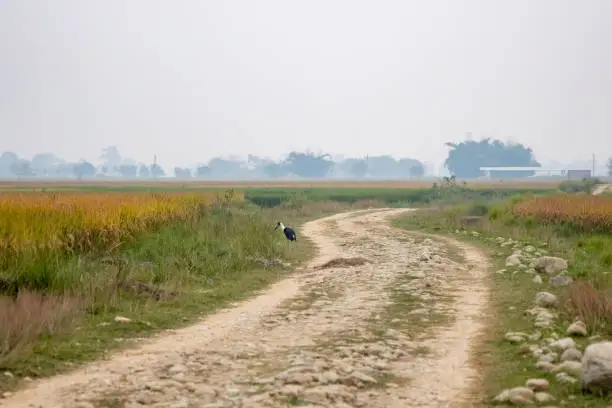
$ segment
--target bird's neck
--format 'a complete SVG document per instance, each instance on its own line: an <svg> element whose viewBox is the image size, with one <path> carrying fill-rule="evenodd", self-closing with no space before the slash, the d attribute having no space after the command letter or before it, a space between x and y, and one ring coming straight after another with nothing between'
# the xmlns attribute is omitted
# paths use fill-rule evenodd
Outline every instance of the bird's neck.
<svg viewBox="0 0 612 408"><path fill-rule="evenodd" d="M281 222L280 224L280 228L284 230L285 228L284 224Z"/></svg>

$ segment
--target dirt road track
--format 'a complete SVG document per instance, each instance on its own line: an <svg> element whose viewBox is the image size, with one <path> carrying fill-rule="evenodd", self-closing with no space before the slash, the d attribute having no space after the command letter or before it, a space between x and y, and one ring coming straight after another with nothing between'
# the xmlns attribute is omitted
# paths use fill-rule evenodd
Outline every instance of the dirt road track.
<svg viewBox="0 0 612 408"><path fill-rule="evenodd" d="M612 193L612 184L600 184L595 187L595 188L592 193L592 195L600 195L610 193Z"/></svg>
<svg viewBox="0 0 612 408"><path fill-rule="evenodd" d="M95 362L75 372L42 380L0 402L2 408L39 407L43 408L142 407L193 408L310 406L315 407L444 407L481 406L469 395L478 376L469 363L470 347L482 328L481 320L486 308L487 288L483 278L486 272L486 261L478 250L453 242L417 238L388 226L388 218L398 215L406 209L383 209L339 214L307 223L302 232L317 244L320 253L306 269L274 285L258 296L210 316L193 326L159 335L136 348L121 352L106 361ZM327 268L318 267L329 260L337 263ZM448 250L448 244L457 246L453 252ZM457 260L457 250L465 260Z"/></svg>

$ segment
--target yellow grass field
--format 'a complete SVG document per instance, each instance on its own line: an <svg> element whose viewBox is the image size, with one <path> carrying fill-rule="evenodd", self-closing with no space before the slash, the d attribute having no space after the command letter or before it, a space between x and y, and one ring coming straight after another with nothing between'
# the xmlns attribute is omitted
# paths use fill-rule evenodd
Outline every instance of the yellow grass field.
<svg viewBox="0 0 612 408"><path fill-rule="evenodd" d="M580 231L591 231L612 232L612 197L606 196L578 195L554 195L552 196L536 197L520 202L513 206L512 210L515 215L524 218L530 218L542 223L551 223L555 224L560 223L570 225Z"/></svg>
<svg viewBox="0 0 612 408"><path fill-rule="evenodd" d="M5 192L0 194L0 265L7 267L9 260L19 259L25 252L30 256L38 252L83 253L93 250L100 251L112 249L138 234L149 231L173 221L185 221L200 215L217 199L223 199L223 192L184 193L114 192L69 192L33 193ZM235 194L234 199L242 199L242 194Z"/></svg>

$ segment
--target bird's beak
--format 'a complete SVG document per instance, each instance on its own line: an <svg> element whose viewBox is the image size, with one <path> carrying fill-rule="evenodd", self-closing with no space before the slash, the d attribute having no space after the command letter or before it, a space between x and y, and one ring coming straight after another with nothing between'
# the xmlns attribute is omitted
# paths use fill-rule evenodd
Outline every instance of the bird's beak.
<svg viewBox="0 0 612 408"><path fill-rule="evenodd" d="M279 226L278 223L274 228L274 230L277 230Z"/></svg>

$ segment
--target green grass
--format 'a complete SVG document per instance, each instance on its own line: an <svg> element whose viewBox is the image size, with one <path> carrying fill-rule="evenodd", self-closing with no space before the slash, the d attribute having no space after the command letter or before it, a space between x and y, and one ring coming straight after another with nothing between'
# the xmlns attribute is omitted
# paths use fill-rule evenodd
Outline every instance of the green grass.
<svg viewBox="0 0 612 408"><path fill-rule="evenodd" d="M561 256L569 261L569 275L575 279L587 282L603 293L611 287L610 276L602 272L610 270L610 256L612 252L612 235L570 234L562 228L526 222L508 216L507 206L512 203L499 203L493 206L482 202L477 204L471 203L449 208L443 211L419 211L396 220L396 226L412 230L451 236L480 247L489 254L491 261L491 276L489 282L491 290L491 314L487 317L488 327L486 335L474 356L474 362L483 372L484 392L487 397L487 406L492 406L491 399L504 389L524 385L528 378L547 378L551 385L551 394L558 400L552 405L558 405L563 399L568 406L600 408L609 406L612 400L581 393L578 385L565 385L556 381L555 374L548 374L535 368L536 358L522 346L511 344L504 339L504 334L509 331L535 333L532 317L524 315L524 311L533 307L536 293L544 290L556 294L567 307L559 308L560 316L551 329L539 329L544 337L550 337L553 332L565 338L565 330L576 315L570 296L571 287L553 287L547 284L538 285L532 281L534 275L523 272L512 273L517 269L505 267L505 260L512 252L512 247L504 248L495 243L496 237L511 238L525 245L529 244L554 256ZM611 336L610 316L596 316L592 321L586 320L590 335L600 335L605 339ZM576 342L584 349L587 343L586 339L575 338ZM495 213L494 219L489 218L490 213ZM494 273L506 268L505 273ZM472 231L480 232L473 236Z"/></svg>
<svg viewBox="0 0 612 408"><path fill-rule="evenodd" d="M581 192L590 194L594 190L595 186L603 182L599 179L584 179L582 180L569 180L562 182L559 186L559 190L569 193L577 193Z"/></svg>
<svg viewBox="0 0 612 408"><path fill-rule="evenodd" d="M542 189L492 188L473 189L457 187L451 188L439 187L437 188L341 188L337 189L323 188L290 189L282 188L257 188L245 190L245 199L263 207L273 207L281 205L286 202L309 202L332 201L343 203L355 203L360 201L375 200L389 206L406 207L415 207L443 201L450 202L459 202L467 200L481 200L501 199L520 194L533 193L544 194L552 191Z"/></svg>
<svg viewBox="0 0 612 408"><path fill-rule="evenodd" d="M289 243L279 231L272 231L277 218L286 217L300 234L300 225L307 220L332 213L341 209L338 205L266 210L248 204L239 206L229 211L218 209L194 223L167 226L155 233L143 236L121 249L119 254L111 259L73 259L58 267L56 273L68 276L72 285L69 291L45 295L42 302L39 294L22 294L16 303L5 297L0 299L13 308L5 308L0 334L14 343L0 355L0 371L13 373L14 377L0 376L0 390L12 389L25 377L35 378L55 374L72 368L77 364L98 358L108 351L130 344L130 339L149 335L160 330L186 325L205 314L244 298L289 274L296 265L312 256L313 247L307 239L301 239L296 243ZM31 326L43 319L40 332L32 332ZM115 316L130 318L131 322L115 322ZM277 260L291 262L292 266L277 264Z"/></svg>

